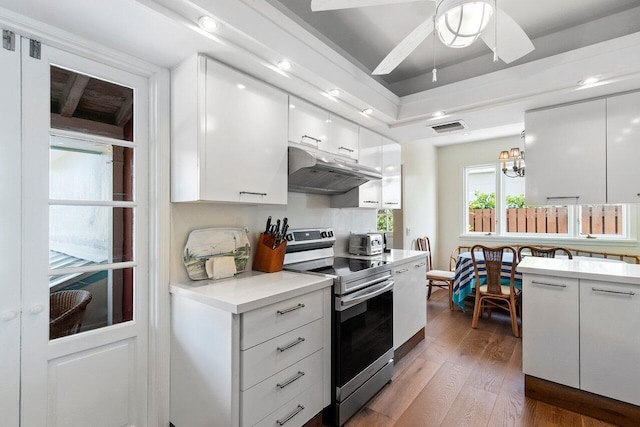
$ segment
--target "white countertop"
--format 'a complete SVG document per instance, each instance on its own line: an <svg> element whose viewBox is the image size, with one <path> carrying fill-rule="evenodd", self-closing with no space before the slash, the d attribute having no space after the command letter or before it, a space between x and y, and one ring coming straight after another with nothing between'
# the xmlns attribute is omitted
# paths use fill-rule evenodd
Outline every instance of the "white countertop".
<svg viewBox="0 0 640 427"><path fill-rule="evenodd" d="M170 285L170 293L189 298L214 307L237 314L252 310L327 287L332 286L333 282L332 278L328 276L315 275L285 271L266 273L251 271L236 275L232 278L223 279L214 281L210 280L196 281Z"/></svg>
<svg viewBox="0 0 640 427"><path fill-rule="evenodd" d="M616 260L580 257L571 260L559 258L542 258L527 256L517 265L517 271L524 273L529 273L553 276L566 277L582 279L599 280L611 282L636 284L640 285L640 265L636 264L632 264Z"/></svg>

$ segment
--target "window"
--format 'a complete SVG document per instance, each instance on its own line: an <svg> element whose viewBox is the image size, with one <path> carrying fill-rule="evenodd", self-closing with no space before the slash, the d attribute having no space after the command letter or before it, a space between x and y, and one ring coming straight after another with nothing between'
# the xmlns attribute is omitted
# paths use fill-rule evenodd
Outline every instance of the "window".
<svg viewBox="0 0 640 427"><path fill-rule="evenodd" d="M377 215L377 231L384 232L393 232L393 209L379 209Z"/></svg>
<svg viewBox="0 0 640 427"><path fill-rule="evenodd" d="M525 205L525 177L508 177L499 172L498 165L478 165L465 168L465 209L464 224L465 234L497 234L507 236L563 237L568 238L597 238L622 239L629 238L628 218L630 214L630 207L626 205L537 206L533 207Z"/></svg>

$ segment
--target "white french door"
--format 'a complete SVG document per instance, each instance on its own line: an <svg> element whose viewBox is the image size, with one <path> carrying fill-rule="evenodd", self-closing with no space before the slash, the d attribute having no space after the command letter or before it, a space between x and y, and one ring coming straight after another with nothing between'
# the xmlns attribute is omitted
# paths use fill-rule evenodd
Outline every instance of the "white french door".
<svg viewBox="0 0 640 427"><path fill-rule="evenodd" d="M20 248L21 234L21 212L20 127L20 48L14 46L15 51L0 47L0 81L2 85L2 94L0 98L0 198L2 205L0 213L0 426L18 426L19 420L20 358L21 252Z"/></svg>
<svg viewBox="0 0 640 427"><path fill-rule="evenodd" d="M149 102L148 79L42 44L39 59L30 56L30 40L22 39L22 133L21 156L22 196L22 238L15 241L17 253L22 241L22 306L20 421L21 427L64 426L145 426L147 421L148 285L148 132ZM130 89L133 97L130 137L122 139L89 131L62 129L51 124L66 119L53 111L54 75L78 76L89 91L93 85L113 84L115 88ZM82 330L60 338L50 339L50 295L64 278L84 278L68 280L76 287L85 286L93 291L93 298L87 307L85 318L101 313L90 330ZM102 167L100 172L89 172L90 178L113 173L104 181L73 176L70 170L87 170L95 165ZM51 262L53 249L68 259L83 261L69 267ZM80 95L82 86L69 84L61 89L67 97ZM115 162L125 162L126 177L116 170ZM11 221L4 210L1 225ZM123 177L128 184L116 183ZM97 190L90 187L104 185Z"/></svg>

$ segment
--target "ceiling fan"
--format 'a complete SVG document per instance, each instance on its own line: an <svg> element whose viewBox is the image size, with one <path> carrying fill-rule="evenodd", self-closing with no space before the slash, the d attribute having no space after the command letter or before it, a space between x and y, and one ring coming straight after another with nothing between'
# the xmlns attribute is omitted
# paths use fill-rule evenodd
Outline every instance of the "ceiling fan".
<svg viewBox="0 0 640 427"><path fill-rule="evenodd" d="M461 48L471 45L479 36L494 53L494 61L500 59L509 64L534 50L533 44L521 27L507 14L496 6L497 0L422 0L435 2L435 12L402 40L383 60L371 74L382 75L390 73L405 59L435 30L441 42L449 47ZM311 0L311 11L333 10L407 2L417 0Z"/></svg>

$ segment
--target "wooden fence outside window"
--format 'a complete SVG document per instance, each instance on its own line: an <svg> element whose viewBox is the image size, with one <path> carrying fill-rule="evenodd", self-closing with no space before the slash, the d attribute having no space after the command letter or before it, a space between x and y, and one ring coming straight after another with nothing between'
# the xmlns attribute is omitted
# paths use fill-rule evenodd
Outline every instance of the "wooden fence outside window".
<svg viewBox="0 0 640 427"><path fill-rule="evenodd" d="M531 233L564 234L568 233L568 209L564 207L539 207L535 208L507 208L507 232L514 233ZM605 206L582 206L581 229L581 234L601 234L618 235L622 234L622 207L617 205ZM475 209L469 211L469 231L476 232L495 232L495 209Z"/></svg>

